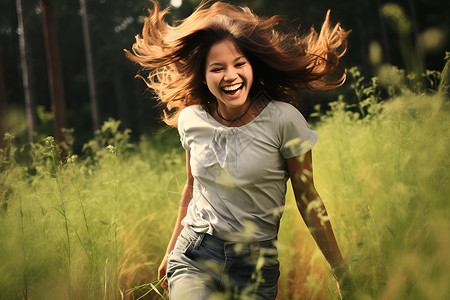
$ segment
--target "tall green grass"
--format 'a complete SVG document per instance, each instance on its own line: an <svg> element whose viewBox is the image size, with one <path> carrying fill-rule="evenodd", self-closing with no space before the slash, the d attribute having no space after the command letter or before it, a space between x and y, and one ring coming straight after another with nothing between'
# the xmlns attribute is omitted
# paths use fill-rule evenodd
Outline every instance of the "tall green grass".
<svg viewBox="0 0 450 300"><path fill-rule="evenodd" d="M90 154L83 158L71 156L66 164L60 164L53 139L49 138L24 150L32 154L26 164L17 163L14 158L21 155L12 143L3 153L0 180L2 200L0 223L0 299L30 298L39 299L118 299L128 289L139 283L146 283L156 276L156 264L164 253L168 236L175 217L176 205L168 201L167 188L175 170L183 168L183 152L173 146L178 141L170 142L170 138L166 138L165 143L157 137L151 140L143 139L139 145L129 145L127 133L116 131L118 123L109 120L104 126L97 140L105 144L114 142L119 146L100 147L96 141L86 146L85 152Z"/></svg>
<svg viewBox="0 0 450 300"><path fill-rule="evenodd" d="M350 70L352 86L359 101L356 105L347 105L342 98L331 105L332 109L315 126L320 135L319 141L313 151L316 186L326 205L341 248L348 263L355 286L353 293L354 299L446 299L449 293L450 271L450 259L446 253L450 248L450 214L449 193L450 133L449 103L446 94L431 91L415 76L402 74L401 70L385 67L393 78L383 83L391 98L385 102L380 102L380 86L376 77L369 86L363 86L360 74L354 69ZM286 226L300 228L296 235L287 230L296 246L295 251L306 252L306 257L293 254L294 250L289 249L285 264L288 268L282 287L286 299L337 299L335 284L321 255L313 244L303 224L294 219L297 215L292 203L287 212L293 214ZM299 288L292 298L292 286Z"/></svg>
<svg viewBox="0 0 450 300"><path fill-rule="evenodd" d="M176 216L178 200L184 178L184 154L174 130L158 133L133 145L128 142L129 131L119 132L117 122L110 120L99 131L96 139L86 145L83 157L71 156L66 164L60 164L53 139L48 138L39 143L18 148L11 137L9 149L1 151L0 180L0 299L132 299L144 294L148 285L134 292L127 292L132 288L156 280L158 266L170 237ZM450 291L450 259L447 253L450 248L449 160L450 134L449 102L439 93L414 94L407 89L392 88L390 101L381 104L375 83L363 89L356 75L355 91L359 89L359 104L350 108L341 100L333 104L331 110L313 126L321 135L313 153L316 186L326 205L339 244L348 263L355 287L353 293L356 299L446 299ZM336 285L323 257L311 238L296 209L290 190L281 226L279 242L281 267L280 299L338 299ZM161 298L153 291L146 298Z"/></svg>
<svg viewBox="0 0 450 300"><path fill-rule="evenodd" d="M344 110L342 102L336 104L330 116L324 118L317 128L322 137L315 150L316 183L331 212L331 218L351 269L357 289L358 299L445 299L450 291L446 282L450 282L450 260L446 254L450 248L449 166L450 128L449 103L438 95L422 95L404 94L383 105L381 113L361 120L355 114Z"/></svg>

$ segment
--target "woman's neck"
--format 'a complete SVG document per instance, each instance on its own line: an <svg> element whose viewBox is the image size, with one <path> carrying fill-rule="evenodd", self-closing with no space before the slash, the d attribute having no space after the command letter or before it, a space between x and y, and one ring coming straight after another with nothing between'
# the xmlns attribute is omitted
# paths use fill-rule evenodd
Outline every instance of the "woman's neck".
<svg viewBox="0 0 450 300"><path fill-rule="evenodd" d="M211 103L208 107L209 112L213 117L217 121L223 125L230 127L239 127L249 123L256 117L257 117L270 101L266 99L260 99L256 98L249 101L240 107L236 109L225 108L224 109L222 105L218 105L217 102Z"/></svg>
<svg viewBox="0 0 450 300"><path fill-rule="evenodd" d="M216 113L220 119L230 123L236 122L242 119L249 111L253 103L253 101L251 101L247 100L243 105L239 107L233 108L228 107L218 102L217 101L216 108Z"/></svg>

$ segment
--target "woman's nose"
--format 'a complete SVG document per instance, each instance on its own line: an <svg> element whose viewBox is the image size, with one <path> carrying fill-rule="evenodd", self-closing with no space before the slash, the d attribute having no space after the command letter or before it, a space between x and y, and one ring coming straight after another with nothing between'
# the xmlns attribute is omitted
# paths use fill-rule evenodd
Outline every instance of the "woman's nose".
<svg viewBox="0 0 450 300"><path fill-rule="evenodd" d="M224 75L224 79L225 81L229 81L231 82L238 78L238 75L235 69L234 68L230 68L229 70L228 68Z"/></svg>

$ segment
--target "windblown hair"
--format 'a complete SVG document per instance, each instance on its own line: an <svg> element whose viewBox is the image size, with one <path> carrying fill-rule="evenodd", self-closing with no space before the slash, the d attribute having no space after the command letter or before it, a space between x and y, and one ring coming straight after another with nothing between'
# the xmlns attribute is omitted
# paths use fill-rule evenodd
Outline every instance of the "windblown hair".
<svg viewBox="0 0 450 300"><path fill-rule="evenodd" d="M273 29L282 19L278 16L264 18L257 16L248 7L238 8L230 4L218 2L211 5L204 1L189 17L171 26L164 21L164 16L168 13L168 9L160 11L157 1L153 1L154 6L146 19L141 36L137 36L131 52L126 51L128 58L140 64L149 74L145 81L148 87L154 90L165 109L163 119L166 124L176 127L179 114L184 107L199 104L204 106L214 98L205 84L205 62L210 48L214 43L226 39L233 40L249 61L253 69L254 80L250 93L250 97L262 89L275 99L287 101L289 93L303 87L315 90L327 90L342 85L346 76L345 71L333 80L327 79L328 75L336 70L340 59L347 50L347 37L349 32L342 29L339 24L332 27L329 20L329 10L319 34L312 28L306 36L301 37L296 33L284 34Z"/></svg>

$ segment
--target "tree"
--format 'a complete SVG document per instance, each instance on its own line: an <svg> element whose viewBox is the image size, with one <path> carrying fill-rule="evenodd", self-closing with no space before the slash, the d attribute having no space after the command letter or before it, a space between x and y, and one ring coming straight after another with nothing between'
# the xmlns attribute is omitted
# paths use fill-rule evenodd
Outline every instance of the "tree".
<svg viewBox="0 0 450 300"><path fill-rule="evenodd" d="M91 43L89 28L88 23L88 18L86 4L86 0L80 0L80 4L83 29L83 35L85 47L86 60L88 77L90 95L91 105L91 113L93 125L95 130L99 129L98 102L95 80L94 68Z"/></svg>
<svg viewBox="0 0 450 300"><path fill-rule="evenodd" d="M26 113L28 124L28 139L30 142L34 142L35 123L35 119L34 115L35 107L33 99L31 95L30 86L29 70L29 66L27 58L27 46L26 42L24 25L22 9L22 0L16 0L16 7L18 23L18 30L19 40L20 56L24 94Z"/></svg>
<svg viewBox="0 0 450 300"><path fill-rule="evenodd" d="M62 76L61 61L58 48L56 30L53 11L53 5L52 0L41 0L41 4L43 21L43 26L46 52L48 69L50 96L52 104L52 110L54 118L53 123L55 138L56 142L60 148L61 159L64 161L67 156L67 141L64 133L64 129L67 128L67 121L64 90Z"/></svg>

